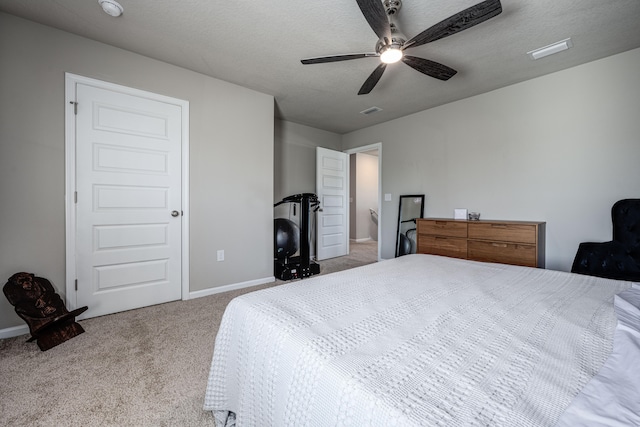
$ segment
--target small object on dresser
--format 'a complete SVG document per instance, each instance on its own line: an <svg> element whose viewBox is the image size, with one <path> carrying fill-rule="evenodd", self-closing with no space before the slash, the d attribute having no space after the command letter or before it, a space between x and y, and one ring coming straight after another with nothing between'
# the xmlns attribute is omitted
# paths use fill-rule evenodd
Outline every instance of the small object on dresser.
<svg viewBox="0 0 640 427"><path fill-rule="evenodd" d="M478 221L480 218L480 213L478 212L470 212L468 215L468 219L472 221Z"/></svg>
<svg viewBox="0 0 640 427"><path fill-rule="evenodd" d="M454 209L454 219L467 219L467 209Z"/></svg>

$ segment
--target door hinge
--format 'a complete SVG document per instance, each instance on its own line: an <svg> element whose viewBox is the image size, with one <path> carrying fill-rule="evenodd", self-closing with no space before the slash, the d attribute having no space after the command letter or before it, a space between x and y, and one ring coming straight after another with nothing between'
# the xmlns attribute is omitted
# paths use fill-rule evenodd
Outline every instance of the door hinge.
<svg viewBox="0 0 640 427"><path fill-rule="evenodd" d="M74 114L77 115L77 113L78 103L74 101L70 101L70 105L71 103L74 107Z"/></svg>
<svg viewBox="0 0 640 427"><path fill-rule="evenodd" d="M79 290L78 289L78 281L79 280L75 279L75 291Z"/></svg>
<svg viewBox="0 0 640 427"><path fill-rule="evenodd" d="M74 203L78 204L77 203L77 199L78 201L77 195L77 191L75 191L74 194Z"/></svg>

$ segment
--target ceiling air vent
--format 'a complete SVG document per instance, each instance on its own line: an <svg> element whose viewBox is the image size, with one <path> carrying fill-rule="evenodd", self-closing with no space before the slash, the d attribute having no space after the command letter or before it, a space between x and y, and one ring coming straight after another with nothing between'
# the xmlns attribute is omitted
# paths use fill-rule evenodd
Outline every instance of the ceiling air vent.
<svg viewBox="0 0 640 427"><path fill-rule="evenodd" d="M383 110L381 108L373 106L360 112L360 114L366 115L370 115L378 112Z"/></svg>

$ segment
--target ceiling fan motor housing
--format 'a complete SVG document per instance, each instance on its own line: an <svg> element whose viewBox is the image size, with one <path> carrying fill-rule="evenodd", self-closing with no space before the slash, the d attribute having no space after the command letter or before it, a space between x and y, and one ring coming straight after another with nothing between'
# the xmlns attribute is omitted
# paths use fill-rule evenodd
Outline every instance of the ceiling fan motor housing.
<svg viewBox="0 0 640 427"><path fill-rule="evenodd" d="M384 0L383 3L387 15L395 15L400 9L402 5L402 4L401 0Z"/></svg>
<svg viewBox="0 0 640 427"><path fill-rule="evenodd" d="M397 49L401 49L407 39L405 35L400 30L397 24L395 12L399 9L401 4L400 0L385 0L385 8L388 2L389 3L397 4L397 8L394 13L390 13L391 8L387 8L387 15L389 22L391 41L385 37L379 39L376 45L375 51L379 54L390 48Z"/></svg>

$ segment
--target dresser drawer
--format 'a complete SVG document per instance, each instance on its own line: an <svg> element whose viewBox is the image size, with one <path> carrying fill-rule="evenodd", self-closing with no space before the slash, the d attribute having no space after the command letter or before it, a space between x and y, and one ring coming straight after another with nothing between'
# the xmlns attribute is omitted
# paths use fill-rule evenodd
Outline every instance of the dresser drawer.
<svg viewBox="0 0 640 427"><path fill-rule="evenodd" d="M468 222L468 238L473 239L488 240L506 242L528 243L533 245L536 244L537 234L537 228L535 224L514 224L502 222L503 223L480 223Z"/></svg>
<svg viewBox="0 0 640 427"><path fill-rule="evenodd" d="M417 230L419 234L425 234L441 236L457 237L466 238L467 236L467 223L453 220L418 220L418 228Z"/></svg>
<svg viewBox="0 0 640 427"><path fill-rule="evenodd" d="M467 258L467 241L465 238L461 238L427 235L419 235L418 253L437 255L460 258Z"/></svg>
<svg viewBox="0 0 640 427"><path fill-rule="evenodd" d="M468 259L477 261L488 262L492 262L533 267L537 267L537 250L535 245L493 242L469 240L467 250Z"/></svg>

